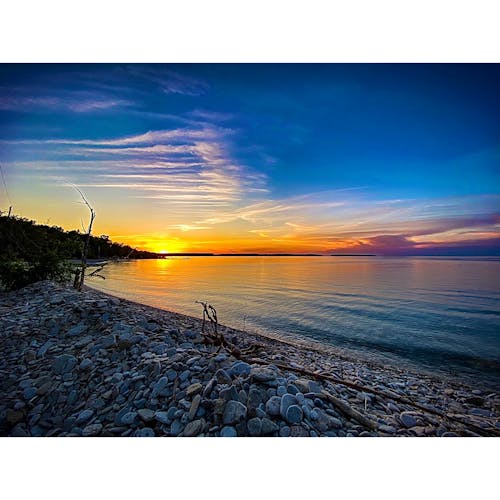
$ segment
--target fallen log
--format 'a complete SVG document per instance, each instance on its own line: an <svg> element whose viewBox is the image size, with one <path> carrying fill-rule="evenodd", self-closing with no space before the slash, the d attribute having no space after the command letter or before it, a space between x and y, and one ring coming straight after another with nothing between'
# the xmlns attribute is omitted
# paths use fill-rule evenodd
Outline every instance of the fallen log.
<svg viewBox="0 0 500 500"><path fill-rule="evenodd" d="M324 398L332 404L342 413L346 416L358 422L365 427L378 432L378 424L371 419L366 417L356 410L340 399L334 396L326 391L322 391L319 395L320 398Z"/></svg>

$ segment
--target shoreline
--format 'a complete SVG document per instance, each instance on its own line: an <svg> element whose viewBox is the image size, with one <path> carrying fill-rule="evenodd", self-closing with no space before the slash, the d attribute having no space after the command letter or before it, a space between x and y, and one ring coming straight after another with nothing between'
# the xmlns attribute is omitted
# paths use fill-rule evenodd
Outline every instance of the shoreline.
<svg viewBox="0 0 500 500"><path fill-rule="evenodd" d="M415 361L395 355L388 355L378 351L374 352L348 347L340 347L324 341L293 332L289 333L278 333L262 330L243 329L223 324L223 327L247 336L252 336L256 339L262 338L299 349L307 349L316 351L321 354L334 356L344 361L354 363L360 362L376 370L380 370L411 373L415 376L421 376L449 383L462 384L479 387L484 391L497 392L499 385L494 381L490 381L486 373L473 372L457 373L457 369L445 369L423 365ZM93 283L84 285L92 290L105 296L117 298L133 306L136 305L148 307L152 310L156 310L179 315L200 322L200 318L158 305L151 305L127 298L125 294L116 294L116 291L111 291L98 287Z"/></svg>
<svg viewBox="0 0 500 500"><path fill-rule="evenodd" d="M489 388L478 388L454 377L415 371L404 367L384 366L375 360L365 359L316 341L278 338L234 329L219 325L225 336L242 350L259 345L250 363L202 344L201 319L123 299L87 286L82 293L50 282L42 282L14 292L0 294L2 337L0 365L0 434L23 436L309 436L426 436L481 435L495 435L500 431L498 394ZM460 420L462 424L387 398L387 392ZM320 376L332 376L374 390L375 394L350 388ZM301 369L317 376L299 375ZM334 398L325 400L324 392Z"/></svg>

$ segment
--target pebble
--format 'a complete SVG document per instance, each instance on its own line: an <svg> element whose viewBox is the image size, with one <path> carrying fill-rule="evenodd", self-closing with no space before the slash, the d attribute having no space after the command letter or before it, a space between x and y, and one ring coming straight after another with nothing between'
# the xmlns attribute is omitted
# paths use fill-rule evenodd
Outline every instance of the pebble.
<svg viewBox="0 0 500 500"><path fill-rule="evenodd" d="M386 372L358 361L340 360L328 354L281 344L262 338L265 347L255 354L256 363L252 365L225 352L212 356L214 349L201 343L199 320L110 299L88 288L79 293L46 281L9 294L0 294L0 330L2 337L0 344L0 393L7 395L0 402L0 435L29 436L150 436L158 435L207 436L372 436L378 434L349 419L345 420L329 402L318 397L324 388L377 422L380 435L447 436L464 435L452 422L444 426L424 410L420 416L408 406L332 384L301 376L276 368L274 362L306 367L318 373L338 373L348 380L383 391L392 389L418 403L455 414L487 430L497 425L498 395L490 391L473 389L465 384L449 385L391 367ZM241 351L254 344L252 334L243 335L228 329L227 340L237 342Z"/></svg>
<svg viewBox="0 0 500 500"><path fill-rule="evenodd" d="M121 423L126 425L130 425L134 423L136 421L137 417L137 412L127 412L121 419Z"/></svg>
<svg viewBox="0 0 500 500"><path fill-rule="evenodd" d="M245 418L247 413L247 409L245 405L238 401L231 400L227 402L224 410L223 419L223 424L236 424L240 422Z"/></svg>
<svg viewBox="0 0 500 500"><path fill-rule="evenodd" d="M137 409L137 413L142 420L146 422L148 422L152 421L155 417L155 413L152 409L143 408L138 410Z"/></svg>
<svg viewBox="0 0 500 500"><path fill-rule="evenodd" d="M95 423L87 426L83 429L82 434L85 437L96 436L100 434L104 426L100 423Z"/></svg>
<svg viewBox="0 0 500 500"><path fill-rule="evenodd" d="M193 383L195 384L191 384L186 390L186 395L189 397L198 393L201 392L201 391L203 387L201 383Z"/></svg>
<svg viewBox="0 0 500 500"><path fill-rule="evenodd" d="M159 422L164 424L168 424L170 421L167 412L163 411L157 411L155 414L155 419Z"/></svg>
<svg viewBox="0 0 500 500"><path fill-rule="evenodd" d="M228 372L231 377L243 377L249 375L251 370L251 366L247 363L242 361L238 361L231 366Z"/></svg>
<svg viewBox="0 0 500 500"><path fill-rule="evenodd" d="M76 419L76 424L79 425L86 422L87 421L94 415L94 411L90 409L86 409L81 412L78 415Z"/></svg>
<svg viewBox="0 0 500 500"><path fill-rule="evenodd" d="M265 382L274 381L277 377L277 373L275 370L268 367L253 367L250 372L250 374L255 381L261 382Z"/></svg>
<svg viewBox="0 0 500 500"><path fill-rule="evenodd" d="M278 416L280 413L281 399L282 398L278 396L274 396L268 399L265 407L265 411L271 416Z"/></svg>
<svg viewBox="0 0 500 500"><path fill-rule="evenodd" d="M138 437L155 437L155 434L154 430L148 427L144 427L146 428L139 429L136 431L135 436Z"/></svg>
<svg viewBox="0 0 500 500"><path fill-rule="evenodd" d="M286 421L290 424L297 424L301 422L303 417L303 413L301 408L297 405L291 405L287 408L286 413Z"/></svg>
<svg viewBox="0 0 500 500"><path fill-rule="evenodd" d="M249 420L248 420L247 424L248 432L250 436L260 436L262 431L262 422L260 418L253 418Z"/></svg>
<svg viewBox="0 0 500 500"><path fill-rule="evenodd" d="M223 437L237 437L237 432L235 428L231 426L226 426L224 427L223 427L220 433L220 436Z"/></svg>
<svg viewBox="0 0 500 500"><path fill-rule="evenodd" d="M198 419L200 420L195 420L187 424L183 432L183 435L187 437L191 437L196 436L202 432L205 426L205 421L202 419Z"/></svg>
<svg viewBox="0 0 500 500"><path fill-rule="evenodd" d="M408 413L404 412L400 414L400 420L404 426L408 428L413 427L417 425L417 421L415 417Z"/></svg>
<svg viewBox="0 0 500 500"><path fill-rule="evenodd" d="M52 371L56 374L63 374L69 372L73 370L77 363L77 359L73 355L67 354L63 354L56 357L52 365Z"/></svg>
<svg viewBox="0 0 500 500"><path fill-rule="evenodd" d="M201 400L201 395L197 394L193 399L189 411L189 419L192 420L195 416L198 410Z"/></svg>
<svg viewBox="0 0 500 500"><path fill-rule="evenodd" d="M216 371L215 376L219 384L230 384L232 383L232 379L228 373L224 370L220 369Z"/></svg>
<svg viewBox="0 0 500 500"><path fill-rule="evenodd" d="M282 417L282 418L286 419L286 416L288 408L292 405L296 405L297 403L296 397L292 395L287 393L281 399L280 405L280 409L279 411Z"/></svg>

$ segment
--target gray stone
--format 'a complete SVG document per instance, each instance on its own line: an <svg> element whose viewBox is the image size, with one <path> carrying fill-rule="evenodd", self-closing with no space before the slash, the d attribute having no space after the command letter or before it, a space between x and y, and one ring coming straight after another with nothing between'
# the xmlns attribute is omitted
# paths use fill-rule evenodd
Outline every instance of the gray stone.
<svg viewBox="0 0 500 500"><path fill-rule="evenodd" d="M280 413L282 417L282 418L286 419L286 415L288 408L292 405L296 405L297 403L296 397L292 395L287 393L281 398L280 409Z"/></svg>
<svg viewBox="0 0 500 500"><path fill-rule="evenodd" d="M285 425L286 426L281 427L279 433L280 437L289 437L291 432L291 431L290 427Z"/></svg>
<svg viewBox="0 0 500 500"><path fill-rule="evenodd" d="M232 400L238 400L238 393L236 389L232 384L231 386L224 389L220 391L219 396L223 399L227 401Z"/></svg>
<svg viewBox="0 0 500 500"><path fill-rule="evenodd" d="M79 367L80 370L84 370L91 369L93 365L92 359L86 358L84 359L83 359L79 366Z"/></svg>
<svg viewBox="0 0 500 500"><path fill-rule="evenodd" d="M247 409L245 405L238 401L232 400L227 402L224 410L223 419L223 424L236 424L246 418L247 413Z"/></svg>
<svg viewBox="0 0 500 500"><path fill-rule="evenodd" d="M250 436L259 436L261 435L262 427L262 422L260 418L253 418L249 420L248 419L247 426L248 432Z"/></svg>
<svg viewBox="0 0 500 500"><path fill-rule="evenodd" d="M278 416L280 413L281 397L277 396L272 396L267 402L265 407L268 414L272 416Z"/></svg>
<svg viewBox="0 0 500 500"><path fill-rule="evenodd" d="M296 395L299 391L297 387L293 384L288 384L286 390L287 388L287 392L293 395Z"/></svg>
<svg viewBox="0 0 500 500"><path fill-rule="evenodd" d="M315 381L309 381L309 392L316 393L321 393L322 389L322 387L320 383Z"/></svg>
<svg viewBox="0 0 500 500"><path fill-rule="evenodd" d="M267 399L267 394L263 391L259 389L252 387L249 391L247 404L248 408L256 408Z"/></svg>
<svg viewBox="0 0 500 500"><path fill-rule="evenodd" d="M261 382L265 382L274 381L277 377L277 371L269 367L253 367L250 372L250 374L254 380Z"/></svg>
<svg viewBox="0 0 500 500"><path fill-rule="evenodd" d="M276 394L279 396L282 396L286 394L287 392L287 390L285 386L281 385L282 386L278 386L276 390Z"/></svg>
<svg viewBox="0 0 500 500"><path fill-rule="evenodd" d="M222 369L218 369L215 374L216 379L219 384L231 384L232 380L230 376L226 371Z"/></svg>
<svg viewBox="0 0 500 500"><path fill-rule="evenodd" d="M142 420L146 422L152 421L153 420L155 416L155 412L153 410L145 408L143 408L138 410L137 409L137 413Z"/></svg>
<svg viewBox="0 0 500 500"><path fill-rule="evenodd" d="M233 364L229 370L229 374L233 377L241 376L245 376L249 375L251 370L251 366L247 363L242 361L238 361Z"/></svg>
<svg viewBox="0 0 500 500"><path fill-rule="evenodd" d="M80 425L84 423L90 419L94 414L94 411L90 409L85 409L79 413L76 419L76 425Z"/></svg>
<svg viewBox="0 0 500 500"><path fill-rule="evenodd" d="M297 424L301 422L303 417L303 413L301 408L297 405L291 405L287 408L286 415L286 419L289 424Z"/></svg>
<svg viewBox="0 0 500 500"><path fill-rule="evenodd" d="M137 412L132 412L125 413L121 419L121 423L126 425L130 425L134 423L137 419Z"/></svg>
<svg viewBox="0 0 500 500"><path fill-rule="evenodd" d="M191 437L196 436L202 432L205 426L205 421L202 419L198 419L200 420L195 420L187 424L183 432L183 435L187 437Z"/></svg>
<svg viewBox="0 0 500 500"><path fill-rule="evenodd" d="M23 391L23 397L27 400L29 400L34 397L37 393L37 389L33 387L26 387Z"/></svg>
<svg viewBox="0 0 500 500"><path fill-rule="evenodd" d="M154 430L148 427L143 427L145 428L139 429L135 432L135 436L138 437L155 437L155 433Z"/></svg>
<svg viewBox="0 0 500 500"><path fill-rule="evenodd" d="M95 423L87 426L83 429L82 434L85 437L96 436L100 434L104 426L100 423Z"/></svg>
<svg viewBox="0 0 500 500"><path fill-rule="evenodd" d="M299 425L292 425L290 428L290 436L293 437L309 437L309 432L303 427Z"/></svg>
<svg viewBox="0 0 500 500"><path fill-rule="evenodd" d="M387 405L387 407L390 411L394 412L398 412L400 411L398 406L395 404L391 402L390 401Z"/></svg>
<svg viewBox="0 0 500 500"><path fill-rule="evenodd" d="M48 340L41 346L37 352L37 357L40 358L44 357L47 352L52 346L56 344L55 341L51 340Z"/></svg>
<svg viewBox="0 0 500 500"><path fill-rule="evenodd" d="M167 377L161 377L156 383L153 387L152 394L153 398L159 395L167 388L169 381Z"/></svg>
<svg viewBox="0 0 500 500"><path fill-rule="evenodd" d="M62 375L71 371L74 369L77 363L77 360L75 356L68 354L63 354L56 357L52 365L52 371L56 374Z"/></svg>
<svg viewBox="0 0 500 500"><path fill-rule="evenodd" d="M201 383L192 383L186 390L186 395L189 397L193 395L197 394L201 391L203 387Z"/></svg>
<svg viewBox="0 0 500 500"><path fill-rule="evenodd" d="M201 396L202 395L198 394L193 398L189 411L189 419L192 420L195 416L198 410L201 400Z"/></svg>
<svg viewBox="0 0 500 500"><path fill-rule="evenodd" d="M163 424L168 424L170 421L167 412L161 411L157 411L155 414L155 419L159 422Z"/></svg>
<svg viewBox="0 0 500 500"><path fill-rule="evenodd" d="M176 436L180 434L184 428L184 426L179 419L177 419L172 422L170 430L171 435Z"/></svg>
<svg viewBox="0 0 500 500"><path fill-rule="evenodd" d="M116 345L116 339L114 334L110 334L103 337L98 344L98 346L102 349L107 349Z"/></svg>
<svg viewBox="0 0 500 500"><path fill-rule="evenodd" d="M177 376L177 371L172 369L171 369L166 372L166 376L168 379L168 380L173 382Z"/></svg>
<svg viewBox="0 0 500 500"><path fill-rule="evenodd" d="M408 428L413 427L417 425L417 421L415 417L407 412L404 412L400 414L400 420L403 425Z"/></svg>
<svg viewBox="0 0 500 500"><path fill-rule="evenodd" d="M87 331L87 326L84 324L80 323L75 326L71 328L67 331L67 336L77 336L82 334Z"/></svg>
<svg viewBox="0 0 500 500"><path fill-rule="evenodd" d="M75 404L78 399L78 392L75 390L71 390L68 396L67 401L68 405L72 406L73 405Z"/></svg>
<svg viewBox="0 0 500 500"><path fill-rule="evenodd" d="M226 426L224 427L223 427L220 433L220 436L223 437L237 437L237 432L235 428L231 426Z"/></svg>
<svg viewBox="0 0 500 500"><path fill-rule="evenodd" d="M279 429L278 425L277 425L269 419L267 418L262 418L262 422L261 433L263 435L270 435L274 433Z"/></svg>

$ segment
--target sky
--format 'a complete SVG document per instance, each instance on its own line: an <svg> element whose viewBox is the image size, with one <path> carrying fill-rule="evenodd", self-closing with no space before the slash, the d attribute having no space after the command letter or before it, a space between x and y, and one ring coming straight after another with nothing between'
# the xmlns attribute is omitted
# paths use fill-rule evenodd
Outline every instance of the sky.
<svg viewBox="0 0 500 500"><path fill-rule="evenodd" d="M374 253L380 255L500 255L500 65L462 64L101 64L1 65L0 70L0 160L4 181L0 186L0 211L12 205L14 214L66 229L81 229L88 222L88 212L74 186L82 190L96 211L94 234L106 234L113 240L155 252L294 253Z"/></svg>

